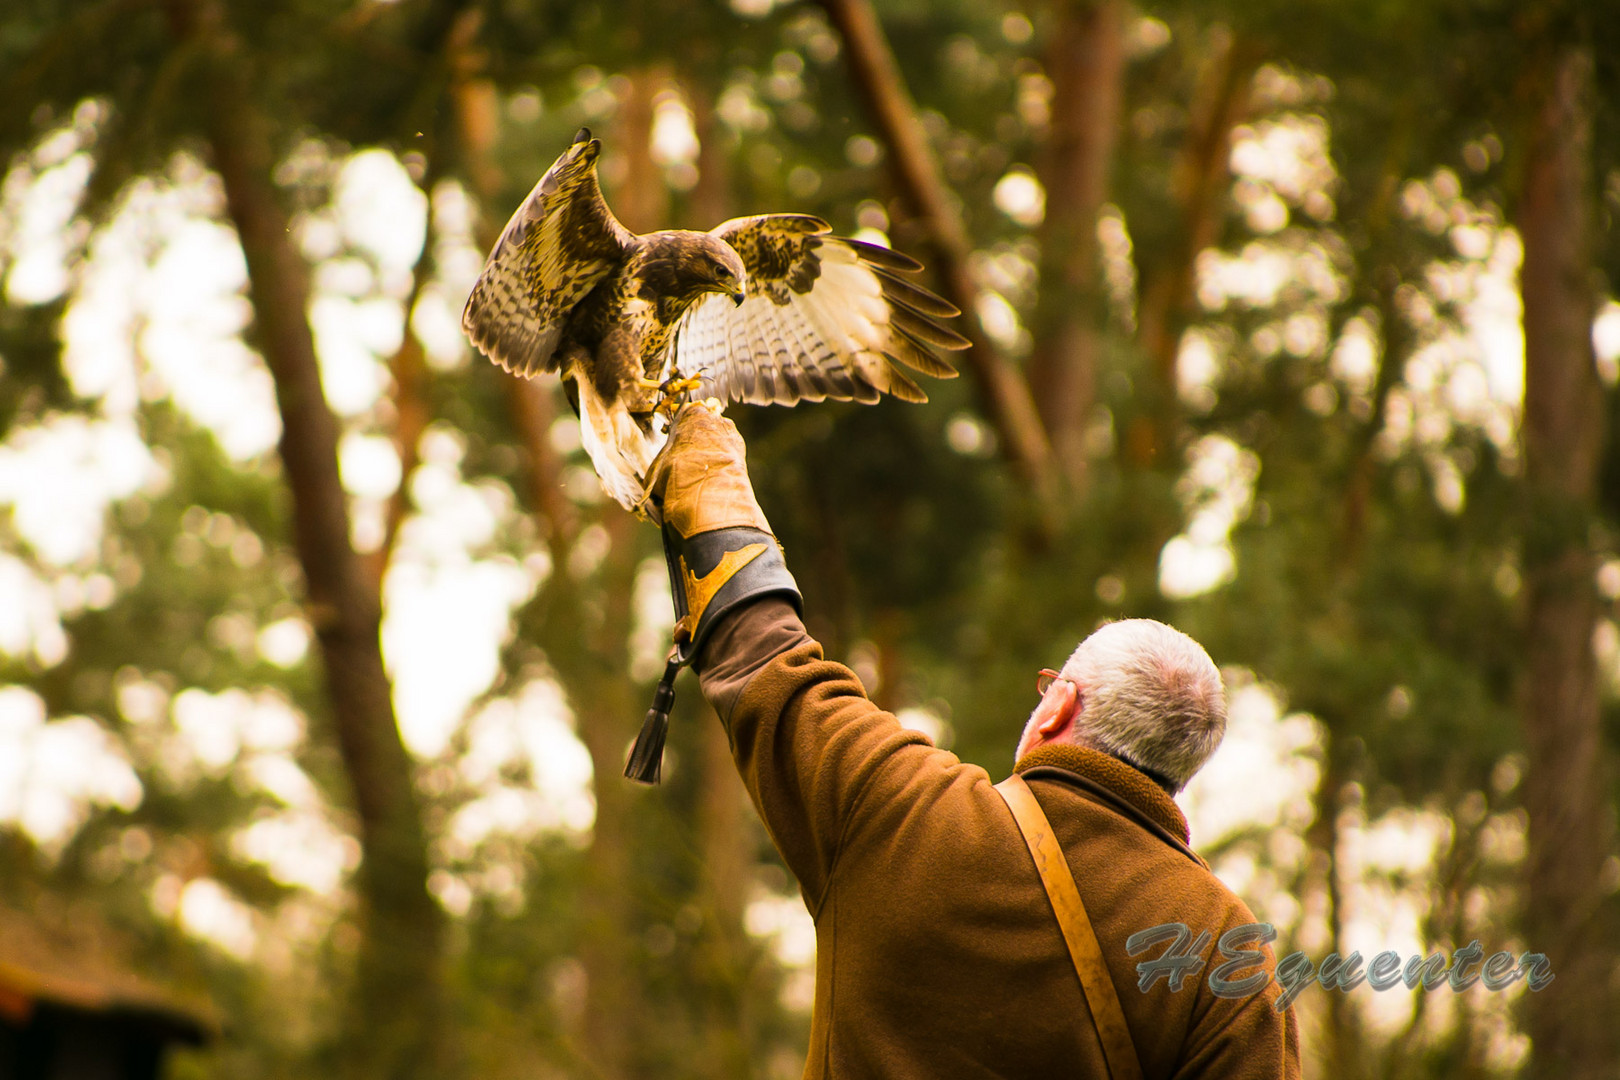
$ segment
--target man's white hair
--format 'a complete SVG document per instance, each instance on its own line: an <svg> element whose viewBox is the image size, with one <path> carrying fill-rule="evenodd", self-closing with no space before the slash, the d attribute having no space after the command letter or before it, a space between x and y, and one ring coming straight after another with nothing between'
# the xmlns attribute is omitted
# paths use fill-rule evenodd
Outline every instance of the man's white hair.
<svg viewBox="0 0 1620 1080"><path fill-rule="evenodd" d="M1080 643L1061 671L1083 688L1083 707L1074 739L1163 775L1179 791L1212 755L1224 736L1226 721L1225 693L1220 673L1204 649L1190 637L1162 623L1147 619L1128 619L1105 624Z"/></svg>

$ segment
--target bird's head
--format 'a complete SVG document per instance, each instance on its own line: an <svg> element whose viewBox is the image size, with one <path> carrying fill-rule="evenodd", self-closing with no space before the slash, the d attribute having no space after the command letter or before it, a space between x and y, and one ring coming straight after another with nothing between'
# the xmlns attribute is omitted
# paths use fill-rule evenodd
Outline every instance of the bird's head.
<svg viewBox="0 0 1620 1080"><path fill-rule="evenodd" d="M747 271L738 253L723 240L709 233L684 230L667 230L643 235L639 257L643 284L648 296L662 297L676 304L676 314L707 295L717 293L730 297L738 306L746 299Z"/></svg>
<svg viewBox="0 0 1620 1080"><path fill-rule="evenodd" d="M727 242L707 234L701 234L702 242L699 257L701 262L705 291L721 293L731 297L735 305L740 305L746 297L747 281L747 272L740 256Z"/></svg>

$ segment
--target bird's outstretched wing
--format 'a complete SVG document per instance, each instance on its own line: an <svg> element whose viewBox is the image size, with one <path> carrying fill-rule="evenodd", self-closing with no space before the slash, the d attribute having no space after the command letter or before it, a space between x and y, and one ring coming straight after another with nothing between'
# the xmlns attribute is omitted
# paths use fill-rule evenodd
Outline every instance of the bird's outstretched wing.
<svg viewBox="0 0 1620 1080"><path fill-rule="evenodd" d="M602 145L582 128L568 150L551 166L507 224L472 291L461 319L466 334L484 354L507 370L527 377L557 368L556 348L571 309L623 260L637 239L615 220L601 194L594 167Z"/></svg>
<svg viewBox="0 0 1620 1080"><path fill-rule="evenodd" d="M968 340L937 321L960 314L952 304L898 276L922 269L915 260L883 247L833 235L823 220L805 215L765 215L734 219L711 231L738 251L748 273L746 296L740 306L724 295L709 295L689 309L678 326L672 354L676 373L703 379L697 395L758 404L791 404L827 399L876 402L884 391L907 401L925 402L926 396L901 365L934 377L953 378L958 371L931 350L967 348Z"/></svg>

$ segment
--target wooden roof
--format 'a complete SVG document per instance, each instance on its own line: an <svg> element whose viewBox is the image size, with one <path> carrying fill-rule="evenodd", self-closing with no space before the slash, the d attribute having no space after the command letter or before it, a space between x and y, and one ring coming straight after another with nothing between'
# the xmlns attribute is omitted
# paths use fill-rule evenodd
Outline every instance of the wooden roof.
<svg viewBox="0 0 1620 1080"><path fill-rule="evenodd" d="M161 1038L202 1045L218 1034L218 1025L210 1008L174 992L137 972L126 943L90 909L56 904L41 897L28 911L0 904L0 1020L23 1025L41 1004L74 1009L151 1026Z"/></svg>

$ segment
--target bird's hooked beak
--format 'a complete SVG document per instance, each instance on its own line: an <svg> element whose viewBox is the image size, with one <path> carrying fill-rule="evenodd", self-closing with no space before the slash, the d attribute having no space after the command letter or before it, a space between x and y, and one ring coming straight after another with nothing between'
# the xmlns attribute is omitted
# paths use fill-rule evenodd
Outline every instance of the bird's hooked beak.
<svg viewBox="0 0 1620 1080"><path fill-rule="evenodd" d="M735 306L740 306L746 298L746 293L744 289L740 287L735 291L731 295Z"/></svg>

